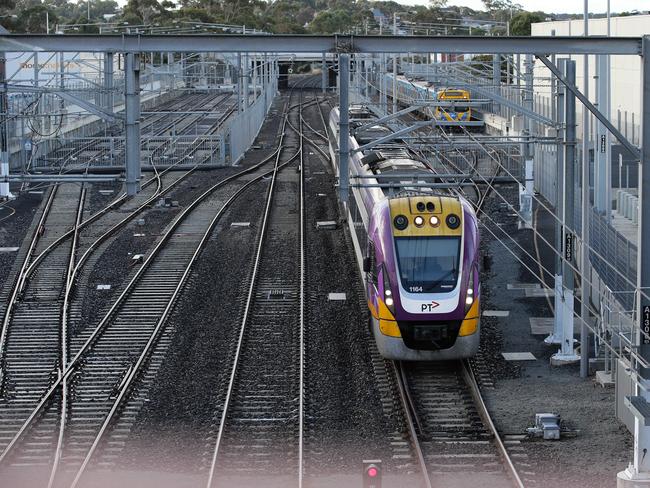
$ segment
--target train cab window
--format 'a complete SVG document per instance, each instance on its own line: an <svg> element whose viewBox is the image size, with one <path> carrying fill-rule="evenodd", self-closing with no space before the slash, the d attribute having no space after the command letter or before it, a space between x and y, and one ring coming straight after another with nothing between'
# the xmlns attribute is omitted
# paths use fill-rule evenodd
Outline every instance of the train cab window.
<svg viewBox="0 0 650 488"><path fill-rule="evenodd" d="M465 112L469 110L469 107L465 106L456 106L455 109L456 112Z"/></svg>
<svg viewBox="0 0 650 488"><path fill-rule="evenodd" d="M460 237L395 237L399 273L402 286L408 293L443 293L452 291L456 286L458 279L460 248Z"/></svg>
<svg viewBox="0 0 650 488"><path fill-rule="evenodd" d="M377 285L377 281L378 277L376 259L374 244L372 241L368 241L367 254L364 264L364 268L367 268L368 277L374 285Z"/></svg>

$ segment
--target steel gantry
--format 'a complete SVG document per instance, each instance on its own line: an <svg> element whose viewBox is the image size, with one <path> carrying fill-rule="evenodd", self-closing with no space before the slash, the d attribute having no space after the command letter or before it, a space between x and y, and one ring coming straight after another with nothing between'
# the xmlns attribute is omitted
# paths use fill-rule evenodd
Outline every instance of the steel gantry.
<svg viewBox="0 0 650 488"><path fill-rule="evenodd" d="M650 163L650 37L520 37L376 36L331 35L327 36L281 35L33 35L0 34L0 52L93 52L124 56L126 68L125 114L127 141L126 162L127 188L131 195L138 190L140 174L140 100L139 53L268 53L325 53L339 57L340 135L340 153L339 197L345 207L350 186L347 168L349 153L347 142L349 115L350 63L356 54L393 54L393 60L402 53L422 54L439 53L459 54L480 53L493 54L492 81L497 85L501 83L500 64L504 56L509 67L512 53L527 56L526 92L531 92L530 68L533 57L539 59L551 72L557 81L561 101L556 107L566 120L562 127L556 127L565 147L558 173L566 192L557 196L557 203L567 217L564 224L573 231L573 193L577 185L574 170L576 136L575 131L575 100L579 100L600 122L599 137L612 134L639 164L639 200L638 257L635 310L636 336L631 348L632 368L636 392L626 400L635 417L635 442L633 463L619 475L619 486L650 486L650 456L644 456L650 448L650 199L650 170L644 170L645 163ZM575 68L570 60L558 68L555 55L640 56L642 63L642 134L640 150L623 136L602 112L609 108L605 93L599 93L597 108L575 85ZM563 312L571 318L562 322L573 322L573 275L577 267L573 253L558 260L558 268L562 268L562 290L569 290ZM528 118L523 140L525 160L532 159L530 121L552 122L555 117L533 116L533 107L528 94L521 112ZM573 354L573 324L569 328L555 331L567 345L561 353ZM7 116L7 80L0 68L0 84L3 88L0 103L4 120ZM598 164L600 179L606 181L611 162L605 159ZM2 136L2 164L0 175L6 177L7 140ZM106 64L105 82L109 92L112 82L111 63ZM570 237L573 251L573 235L564 231L565 240L557 243L566 249ZM599 191L596 205L602 206L608 195ZM111 113L112 103L107 102L100 111ZM507 100L490 97L496 105L505 105ZM247 66L238 76L250 77ZM325 85L325 69L323 69L323 89ZM581 205L590 205L587 197Z"/></svg>

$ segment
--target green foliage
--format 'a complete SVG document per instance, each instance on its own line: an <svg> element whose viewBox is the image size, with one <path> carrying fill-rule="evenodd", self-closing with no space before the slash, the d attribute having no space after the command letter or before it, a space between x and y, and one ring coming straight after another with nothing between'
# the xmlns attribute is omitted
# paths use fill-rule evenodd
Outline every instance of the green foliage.
<svg viewBox="0 0 650 488"><path fill-rule="evenodd" d="M46 32L47 26L46 22L49 14L49 21L51 25L55 24L57 21L57 17L46 5L41 4L32 6L20 11L17 15L18 15L16 26L20 31L31 33Z"/></svg>
<svg viewBox="0 0 650 488"><path fill-rule="evenodd" d="M412 31L418 35L444 33L455 35L467 35L468 28L460 24L464 16L484 20L505 20L516 14L513 18L515 33L529 32L531 22L536 20L535 14L520 12L521 7L512 0L482 0L489 12L471 10L466 7L448 6L448 0L429 0L427 5L406 5L390 0L373 1L369 0L128 0L121 10L115 0L0 0L0 13L3 25L14 32L45 32L45 12L49 12L51 29L57 23L64 25L75 24L77 32L97 32L98 27L80 25L105 22L108 14L110 21L134 26L143 24L174 27L193 22L235 24L274 33L311 33L315 34L348 33L362 34L366 32L376 33L377 23L372 14L372 9L378 9L384 16L383 33L391 33L394 13L403 22L426 24ZM495 35L495 27L488 32L477 27L472 29L472 35Z"/></svg>
<svg viewBox="0 0 650 488"><path fill-rule="evenodd" d="M510 24L510 31L511 35L522 36L531 36L531 23L543 22L546 18L546 15L541 12L520 12L511 19Z"/></svg>

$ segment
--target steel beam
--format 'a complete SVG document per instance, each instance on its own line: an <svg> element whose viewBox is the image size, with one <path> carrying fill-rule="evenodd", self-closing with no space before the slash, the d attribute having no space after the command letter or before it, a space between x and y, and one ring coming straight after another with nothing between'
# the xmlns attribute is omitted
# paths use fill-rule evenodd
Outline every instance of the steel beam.
<svg viewBox="0 0 650 488"><path fill-rule="evenodd" d="M563 279L563 261L562 257L563 249L564 196L564 153L562 145L564 138L565 116L565 89L562 84L558 84L556 92L555 109L557 128L556 167L556 178L555 213L557 218L555 222L555 244L556 250L554 284L554 328L552 333L543 340L547 344L562 344L562 327L564 306ZM566 73L566 59L561 57L558 61L558 67L562 73Z"/></svg>
<svg viewBox="0 0 650 488"><path fill-rule="evenodd" d="M6 183L11 182L45 183L73 183L77 182L81 183L86 182L108 182L120 180L122 175L118 174L74 174L70 175L62 174L17 174L13 175L8 175L0 176L0 182Z"/></svg>
<svg viewBox="0 0 650 488"><path fill-rule="evenodd" d="M0 176L5 177L9 177L9 164L8 141L8 104L6 88L7 84L6 77L6 53L0 50L0 84L4 89L0 94ZM8 183L0 183L0 198L12 198Z"/></svg>
<svg viewBox="0 0 650 488"><path fill-rule="evenodd" d="M45 93L54 94L58 96L72 104L76 105L93 114L103 119L113 123L122 120L122 117L92 103L86 101L66 91L56 88L51 89L37 86L13 85L7 85L6 89L8 92L21 93Z"/></svg>
<svg viewBox="0 0 650 488"><path fill-rule="evenodd" d="M349 158L350 154L349 147L349 140L350 136L349 125L349 108L350 58L349 54L339 54L339 111L340 115L339 122L339 198L345 210L348 201L349 185Z"/></svg>
<svg viewBox="0 0 650 488"><path fill-rule="evenodd" d="M500 105L506 106L527 117L543 124L553 127L555 124L553 120L535 112L529 110L520 104L513 102L506 98L490 91L487 87L482 87L478 85L469 84L464 82L460 82L460 79L453 76L448 77L459 82L453 85L458 88L462 87L466 87L474 91L495 101Z"/></svg>
<svg viewBox="0 0 650 488"><path fill-rule="evenodd" d="M639 168L639 215L637 265L637 286L636 315L638 326L635 341L638 346L640 355L646 363L650 357L650 300L645 296L650 294L650 168L645 167L650 161L650 100L650 37L643 38L642 77L641 81L642 93L642 159ZM635 412L634 429L634 445L633 462L627 469L618 474L617 487L650 487L650 458L647 454L650 449L650 428L647 417L641 412ZM637 375L636 394L645 405L650 401L650 369L638 366L634 371Z"/></svg>
<svg viewBox="0 0 650 488"><path fill-rule="evenodd" d="M461 54L466 53L504 54L518 53L525 54L590 54L641 55L641 38L637 37L527 37L420 36L365 36L337 35L323 36L301 35L143 35L136 34L106 35L67 35L5 34L0 36L0 51L38 51L93 52L136 53L153 51L192 52L249 52L300 53L328 52L347 53L353 52L368 53L396 53L405 52L420 53L441 52Z"/></svg>
<svg viewBox="0 0 650 488"><path fill-rule="evenodd" d="M435 120L435 119L425 121L416 122L411 126L409 126L392 133L357 148L354 152L361 152L399 137L400 136L426 126L483 126L483 121L472 121L460 123L456 122Z"/></svg>
<svg viewBox="0 0 650 488"><path fill-rule="evenodd" d="M582 115L582 129L581 188L581 253L580 266L581 270L580 331L580 374L582 378L587 378L589 373L589 332L587 328L587 323L589 315L588 305L590 298L590 285L587 280L589 263L589 210L591 206L590 199L590 161L589 154L590 120L589 112L583 106ZM583 89L585 98L589 100L589 55L583 55ZM588 0L584 0L584 37L589 36L589 15Z"/></svg>
<svg viewBox="0 0 650 488"><path fill-rule="evenodd" d="M556 312L562 314L560 341L560 349L551 358L551 364L556 365L569 364L579 361L579 357L574 351L574 273L573 268L575 264L574 209L575 183L576 119L576 98L570 90L565 95L566 127L564 141L564 160L565 164L564 187L564 220L566 224L563 234L564 238L563 242L564 246L563 266L562 309ZM576 69L574 60L566 60L566 79L575 85Z"/></svg>
<svg viewBox="0 0 650 488"><path fill-rule="evenodd" d="M492 61L492 80L494 87L495 94L500 95L501 75L501 55L495 54ZM493 112L497 114L500 110L498 103L493 103Z"/></svg>
<svg viewBox="0 0 650 488"><path fill-rule="evenodd" d="M114 60L113 53L109 52L104 54L104 72L103 81L105 93L104 100L104 109L109 113L113 113L114 104L113 93Z"/></svg>
<svg viewBox="0 0 650 488"><path fill-rule="evenodd" d="M523 146L525 183L519 189L520 212L523 222L524 228L532 228L534 174L533 147L531 140L531 136L533 131L533 122L531 118L526 118L523 134L527 139ZM525 88L523 92L523 104L529 114L534 112L533 87L534 76L532 55L527 54L525 58Z"/></svg>
<svg viewBox="0 0 650 488"><path fill-rule="evenodd" d="M322 53L321 64L321 89L322 93L326 93L328 81L328 72L326 58L326 53L324 52Z"/></svg>
<svg viewBox="0 0 650 488"><path fill-rule="evenodd" d="M637 286L638 290L637 313L641 334L639 334L639 344L641 356L647 363L650 358L650 305L650 299L646 298L650 293L650 166L646 167L650 162L650 37L646 36L643 39L642 78L642 159L639 168L639 210L637 272ZM646 456L647 451L650 447L650 427L641 426L642 421L637 418L635 432L635 455L634 466L637 472L646 476L650 475L650 456ZM646 400L650 402L650 369L641 368L640 375L641 382L639 392Z"/></svg>
<svg viewBox="0 0 650 488"><path fill-rule="evenodd" d="M611 153L611 134L599 120L597 126L597 138L595 146L595 198L596 208L604 215L609 223L611 220L611 172L612 168ZM611 116L610 83L610 70L609 57L605 55L600 55L597 59L598 80L597 85L597 90L598 106L599 110L608 116Z"/></svg>
<svg viewBox="0 0 650 488"><path fill-rule="evenodd" d="M569 82L563 77L555 65L551 63L549 59L545 56L537 56L554 75L572 92L572 94L580 100L586 108L595 115L619 141L633 156L637 160L639 160L641 155L639 149L626 139L620 131L609 121L608 117L604 115L577 89L576 85Z"/></svg>
<svg viewBox="0 0 650 488"><path fill-rule="evenodd" d="M126 133L126 184L127 194L131 196L136 194L140 188L141 165L140 154L140 138L141 134L140 127L140 54L128 53L125 57L125 78L126 84L125 101Z"/></svg>

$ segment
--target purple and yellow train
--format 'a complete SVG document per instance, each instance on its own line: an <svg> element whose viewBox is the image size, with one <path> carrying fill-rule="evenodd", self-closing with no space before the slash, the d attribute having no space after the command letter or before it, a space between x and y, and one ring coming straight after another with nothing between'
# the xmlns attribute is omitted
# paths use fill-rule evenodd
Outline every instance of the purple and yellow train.
<svg viewBox="0 0 650 488"><path fill-rule="evenodd" d="M374 115L367 107L353 106L350 110L350 174L352 183L363 183L352 188L348 219L358 262L366 281L366 295L371 317L371 328L379 350L384 357L396 360L447 360L471 357L478 351L480 328L479 312L480 290L478 259L479 234L476 215L470 203L460 196L438 193L425 186L415 186L419 175L428 175L418 183L430 182L433 170L420 160L398 138L359 152L360 147L391 132L387 127L373 124ZM329 130L331 155L338 172L339 110L335 107L330 113Z"/></svg>

